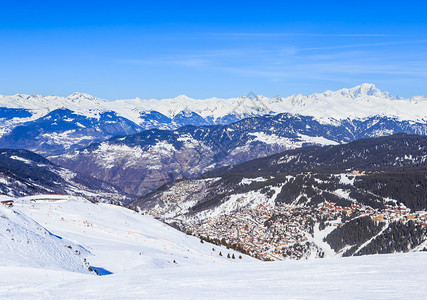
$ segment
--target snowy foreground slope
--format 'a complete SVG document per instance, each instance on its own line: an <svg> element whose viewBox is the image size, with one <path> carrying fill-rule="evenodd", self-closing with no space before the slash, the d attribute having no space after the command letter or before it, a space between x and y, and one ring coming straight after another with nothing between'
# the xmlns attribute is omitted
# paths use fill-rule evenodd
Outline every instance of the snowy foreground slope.
<svg viewBox="0 0 427 300"><path fill-rule="evenodd" d="M232 263L227 259L218 255L220 249L212 251L212 247L200 243L199 239L184 234L148 216L143 216L131 210L113 205L100 203L94 204L82 198L70 198L69 196L40 195L20 198L16 200L13 210L35 220L54 234L82 246L90 252L87 259L93 267L105 269L113 273L127 271L137 267L151 269L208 263ZM224 248L222 253L234 253ZM248 257L239 261L254 259ZM177 264L172 263L175 259Z"/></svg>
<svg viewBox="0 0 427 300"><path fill-rule="evenodd" d="M10 265L24 267L30 266L36 268L45 268L84 273L90 273L84 262L83 256L89 254L85 249L69 241L60 238L54 235L32 219L20 213L0 205L0 226L1 230L0 247L0 265ZM4 201L4 196L1 201Z"/></svg>
<svg viewBox="0 0 427 300"><path fill-rule="evenodd" d="M0 298L42 298L47 299L70 298L103 298L108 299L129 298L189 298L193 299L206 298L336 298L425 298L427 294L425 283L427 279L427 253L417 253L369 256L350 258L276 262L261 262L246 256L234 260L219 256L218 252L234 254L231 250L206 243L202 244L194 237L183 234L151 218L120 207L104 204L94 204L78 198L72 199L51 196L50 200L41 200L39 196L18 199L13 208L2 207L1 215L18 216L37 227L44 227L56 236L82 246L89 252L84 254L91 265L104 273L106 269L114 274L99 276L50 268L42 265L20 264L2 254L0 261ZM3 223L2 223L0 240L5 243ZM6 253L12 258L14 253Z"/></svg>

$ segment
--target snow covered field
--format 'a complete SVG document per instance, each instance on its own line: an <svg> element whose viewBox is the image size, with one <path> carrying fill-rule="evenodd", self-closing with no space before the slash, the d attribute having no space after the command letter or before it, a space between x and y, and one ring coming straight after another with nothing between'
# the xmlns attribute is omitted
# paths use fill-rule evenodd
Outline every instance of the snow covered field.
<svg viewBox="0 0 427 300"><path fill-rule="evenodd" d="M34 243L34 247L44 247L43 241L37 244L40 239L31 229L42 227L53 235L47 235L49 243L56 246L57 255L69 256L67 247L62 254L61 242L74 247L79 244L85 251L81 253L93 267L108 270L114 274L99 277L92 273L77 271L65 265L58 267L56 254L51 261L48 257L32 263L23 261L18 267L11 251L0 257L0 298L14 299L33 298L53 299L64 298L116 299L155 298L171 299L180 298L194 299L205 298L249 298L253 299L272 298L282 299L295 298L330 298L421 299L427 297L427 253L415 253L298 261L262 262L245 256L240 260L235 252L236 259L226 258L227 253L234 254L231 250L206 243L201 244L199 239L184 234L147 216L143 216L123 208L105 204L93 204L81 198L37 201L28 198L16 201L13 209L2 207L0 214L9 217L2 220L13 229L10 219L20 226L20 235L27 234L26 239ZM5 228L0 228L0 249L4 250L15 243L4 235ZM76 260L64 259L64 263L70 261L76 265ZM220 250L224 256L219 256Z"/></svg>
<svg viewBox="0 0 427 300"><path fill-rule="evenodd" d="M311 299L315 298L334 299L425 299L427 295L426 281L427 253L411 253L409 254L369 256L353 258L323 259L305 261L263 262L228 265L205 265L158 269L150 268L138 268L128 271L106 276L98 276L48 270L10 267L0 267L0 298L52 298L133 299L137 298L190 299L210 298L215 299L233 299L237 298L260 299Z"/></svg>

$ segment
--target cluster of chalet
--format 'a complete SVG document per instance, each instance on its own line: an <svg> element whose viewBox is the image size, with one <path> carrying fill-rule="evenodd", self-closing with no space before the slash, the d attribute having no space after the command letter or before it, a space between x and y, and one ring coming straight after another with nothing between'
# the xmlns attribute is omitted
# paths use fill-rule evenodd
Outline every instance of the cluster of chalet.
<svg viewBox="0 0 427 300"><path fill-rule="evenodd" d="M367 207L362 208L361 206L356 204L352 204L351 207L343 207L326 201L319 204L318 207L320 211L321 212L326 216L338 217L342 215L343 212L349 215L354 212L359 211L367 212L368 213L373 212L375 211Z"/></svg>
<svg viewBox="0 0 427 300"><path fill-rule="evenodd" d="M193 183L182 182L178 182L168 191L161 194L160 199L167 205L157 205L153 208L145 210L140 210L141 213L145 213L157 217L161 218L175 214L182 214L188 212L188 209L185 208L185 203L183 204L182 200L186 198L189 194L193 194L202 193L202 191L206 189L206 185L208 182L217 180L219 179L206 179L204 180L198 180Z"/></svg>
<svg viewBox="0 0 427 300"><path fill-rule="evenodd" d="M199 236L222 239L223 238L230 244L238 244L251 255L258 258L279 260L285 258L300 259L307 256L316 257L322 256L322 251L313 242L313 227L320 222L328 222L333 226L342 226L341 220L343 215L349 215L353 213L358 216L367 215L374 221L412 220L426 226L427 214L423 212L411 213L409 209L396 206L387 205L385 209L380 210L354 203L349 207L344 207L325 201L314 207L300 207L286 204L282 204L272 207L259 204L256 208L245 208L228 215L220 215L197 224L184 221L183 225L185 230Z"/></svg>
<svg viewBox="0 0 427 300"><path fill-rule="evenodd" d="M423 226L427 226L427 216L425 212L419 212L411 213L409 209L399 206L386 205L384 209L375 209L355 202L349 207L340 206L335 203L325 201L314 206L298 206L291 204L276 204L272 206L262 205L240 208L232 213L213 216L208 219L202 218L202 220L182 217L188 210L183 200L189 194L202 193L205 188L205 182L197 181L197 184L182 184L178 183L169 191L160 196L166 205L160 205L148 211L149 214L162 218L172 217L169 221L180 224L181 229L198 236L203 236L212 238L223 239L229 244L238 245L251 255L258 258L278 260L286 258L300 259L306 257L323 257L323 251L315 244L313 235L315 227L324 224L339 227L343 225L342 220L345 215L359 216L368 215L372 220L381 222L413 220ZM352 175L363 175L364 172L354 171Z"/></svg>
<svg viewBox="0 0 427 300"><path fill-rule="evenodd" d="M299 259L306 255L308 251L312 251L316 246L311 242L312 236L310 232L317 218L316 214L307 211L306 207L296 207L284 204L279 206L271 207L263 205L259 205L255 208L249 208L241 209L231 215L222 215L205 221L201 224L197 224L185 223L185 230L199 236L208 236L211 238L225 239L229 244L237 244L243 247L246 252L255 257L263 259L272 259L279 260L285 258Z"/></svg>
<svg viewBox="0 0 427 300"><path fill-rule="evenodd" d="M396 220L407 221L411 220L418 224L423 226L427 226L427 213L424 211L411 212L411 210L407 208L396 206L386 205L386 208L371 215L371 219L375 221L394 221Z"/></svg>

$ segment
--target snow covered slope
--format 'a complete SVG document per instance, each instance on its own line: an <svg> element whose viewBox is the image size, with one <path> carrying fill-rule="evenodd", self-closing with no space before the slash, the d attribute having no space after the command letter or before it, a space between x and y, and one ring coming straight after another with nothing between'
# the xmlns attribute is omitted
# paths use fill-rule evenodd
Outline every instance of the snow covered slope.
<svg viewBox="0 0 427 300"><path fill-rule="evenodd" d="M148 270L189 266L194 266L198 264L235 264L254 260L246 255L241 259L236 258L241 254L222 247L213 246L206 243L202 244L198 238L184 234L161 222L156 220L149 216L143 216L131 210L118 206L100 203L96 204L80 198L65 196L39 195L16 199L14 210L35 220L56 235L80 245L92 253L87 259L94 268L115 273L126 272L133 269ZM229 259L225 256L235 254L236 259ZM221 250L223 256L218 255Z"/></svg>
<svg viewBox="0 0 427 300"><path fill-rule="evenodd" d="M44 269L51 269L85 273L89 273L85 259L90 253L82 247L53 234L38 223L27 216L3 205L0 205L0 227L1 231L0 238L0 266L23 267L28 267Z"/></svg>
<svg viewBox="0 0 427 300"><path fill-rule="evenodd" d="M41 156L26 150L0 149L0 194L4 194L13 197L20 197L35 194L67 194L84 196L96 201L113 202L120 201L125 202L132 199L125 195L119 189L106 183L89 176L58 166Z"/></svg>
<svg viewBox="0 0 427 300"><path fill-rule="evenodd" d="M8 277L0 277L0 297L8 299L135 299L425 299L427 295L425 283L427 279L427 253L418 253L379 255L334 259L324 259L303 261L261 262L227 265L203 265L152 270L140 268L108 276L96 276L31 268L20 268L0 267L0 274L8 274Z"/></svg>
<svg viewBox="0 0 427 300"><path fill-rule="evenodd" d="M35 264L33 259L26 263L24 258L2 250L0 273L8 276L0 276L0 298L15 299L56 299L60 298L99 299L133 299L137 298L164 299L196 299L325 298L421 299L426 297L427 253L414 253L300 261L262 262L243 255L242 259L229 259L218 254L234 253L228 249L201 242L196 238L186 235L148 216L142 216L125 208L104 204L94 204L79 198L43 197L37 196L18 199L13 209L0 207L0 215L5 215L16 224L25 226L26 237L31 236L28 231L37 231L42 226L63 239L47 234L49 239L57 238L55 244L63 241L74 249L77 243L90 252L86 260L102 274L114 273L107 276L97 276L54 267ZM12 222L0 217L2 233L0 237L1 245L11 245L12 241L4 235L3 226ZM39 250L50 250L50 242ZM30 219L38 220L39 225Z"/></svg>

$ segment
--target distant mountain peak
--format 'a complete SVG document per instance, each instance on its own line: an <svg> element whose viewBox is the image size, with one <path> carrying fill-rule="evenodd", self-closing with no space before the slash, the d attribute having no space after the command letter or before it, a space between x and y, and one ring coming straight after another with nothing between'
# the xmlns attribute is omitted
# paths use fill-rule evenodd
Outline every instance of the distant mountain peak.
<svg viewBox="0 0 427 300"><path fill-rule="evenodd" d="M356 86L348 90L354 95L357 96L361 95L365 95L372 96L383 92L377 88L374 84L367 83L363 83L363 84Z"/></svg>
<svg viewBox="0 0 427 300"><path fill-rule="evenodd" d="M83 100L90 101L98 101L102 100L89 94L77 92L75 92L73 93L67 97L66 98L74 102L78 102Z"/></svg>
<svg viewBox="0 0 427 300"><path fill-rule="evenodd" d="M384 92L377 88L374 84L370 83L363 83L363 84L347 89L342 89L336 92L344 96L353 98L357 98L369 96L373 96L390 99L395 99L395 97L391 96L388 92Z"/></svg>
<svg viewBox="0 0 427 300"><path fill-rule="evenodd" d="M183 95L179 95L174 98L174 100L183 101L189 100L193 100L192 98L187 96L188 95L181 94Z"/></svg>

